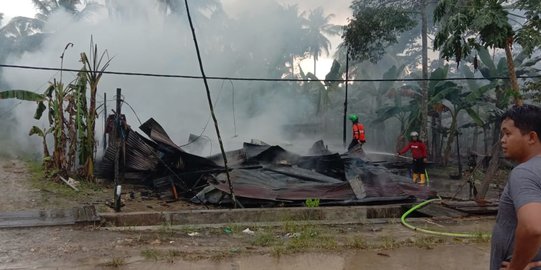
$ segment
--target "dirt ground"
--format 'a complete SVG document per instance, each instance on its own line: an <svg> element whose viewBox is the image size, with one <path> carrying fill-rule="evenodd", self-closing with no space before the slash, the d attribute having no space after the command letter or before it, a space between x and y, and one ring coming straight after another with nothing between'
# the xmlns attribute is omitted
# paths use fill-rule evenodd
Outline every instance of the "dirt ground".
<svg viewBox="0 0 541 270"><path fill-rule="evenodd" d="M402 226L398 220L389 220L385 223L369 225L304 225L287 222L278 226L243 227L234 225L213 228L175 227L165 225L147 228L113 228L96 225L88 226L47 227L20 229L0 229L0 269L242 269L467 269L488 269L489 239L481 236L465 239L434 236L418 233ZM17 160L0 160L0 184L4 189L4 195L0 196L0 213L34 209L64 208L87 204L95 204L99 211L111 211L104 203L112 197L112 188L104 188L91 185L81 186L81 193L76 193L63 184L42 183L31 174L32 169L25 162ZM412 219L411 223L421 227L442 231L465 232L489 232L494 222L494 217L453 220ZM158 200L145 200L136 196L135 200L127 201L126 211L146 209L156 211L195 208L202 209L187 203L168 203Z"/></svg>

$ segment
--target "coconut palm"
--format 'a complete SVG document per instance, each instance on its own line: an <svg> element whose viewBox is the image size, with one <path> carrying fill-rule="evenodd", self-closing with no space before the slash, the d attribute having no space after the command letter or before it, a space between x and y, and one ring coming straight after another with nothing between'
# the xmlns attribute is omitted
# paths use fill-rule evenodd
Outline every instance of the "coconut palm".
<svg viewBox="0 0 541 270"><path fill-rule="evenodd" d="M190 13L199 20L207 17L204 15L206 11L210 10L215 12L218 11L223 11L222 6L220 0L198 0L196 1L189 1L188 5L190 9ZM157 0L159 8L165 14L186 14L186 8L184 0Z"/></svg>
<svg viewBox="0 0 541 270"><path fill-rule="evenodd" d="M316 74L316 65L319 58L324 52L328 56L331 45L331 43L325 35L339 35L341 31L341 27L330 23L330 21L334 16L334 14L325 15L322 7L319 7L314 10L311 10L307 16L305 11L301 16L306 16L304 22L304 26L307 31L305 38L305 42L309 45L309 55L313 57L314 61L314 70L313 74Z"/></svg>
<svg viewBox="0 0 541 270"><path fill-rule="evenodd" d="M81 0L32 0L32 2L39 12L40 13L36 16L40 19L46 19L50 14L59 9L63 9L68 12L75 15L78 11L77 6L81 4Z"/></svg>
<svg viewBox="0 0 541 270"><path fill-rule="evenodd" d="M43 39L44 35L41 31L45 24L42 20L23 17L15 17L0 29L0 43L3 49L0 53L0 58L7 56L8 53L20 54L24 52L33 50L39 47Z"/></svg>

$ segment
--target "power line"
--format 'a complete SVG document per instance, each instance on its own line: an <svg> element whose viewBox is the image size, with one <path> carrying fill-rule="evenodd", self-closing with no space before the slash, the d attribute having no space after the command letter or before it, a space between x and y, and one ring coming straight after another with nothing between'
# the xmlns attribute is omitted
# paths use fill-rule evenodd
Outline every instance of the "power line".
<svg viewBox="0 0 541 270"><path fill-rule="evenodd" d="M206 80L219 80L242 81L282 82L345 82L345 79L302 79L280 78L268 78L234 77L205 76ZM436 79L426 78L428 79L416 78L388 79L348 79L348 82L408 82L431 81L460 81L483 80L509 80L509 77L495 76L496 77L480 78L456 78ZM114 75L136 76L145 77L175 78L188 79L204 79L204 76L166 74L131 72L107 71L103 71L98 73ZM82 70L32 66L16 65L0 64L0 67L9 68L14 68L36 70L63 71L78 72L82 72ZM526 76L517 76L517 79L530 79L541 78L541 75L530 75Z"/></svg>

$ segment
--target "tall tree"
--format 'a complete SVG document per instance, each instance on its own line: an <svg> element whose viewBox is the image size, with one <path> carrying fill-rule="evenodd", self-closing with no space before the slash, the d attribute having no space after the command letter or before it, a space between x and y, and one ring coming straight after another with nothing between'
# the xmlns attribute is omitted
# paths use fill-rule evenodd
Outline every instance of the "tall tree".
<svg viewBox="0 0 541 270"><path fill-rule="evenodd" d="M434 39L434 48L439 50L442 57L446 59L454 58L458 65L465 58L470 55L472 51L481 47L498 48L505 50L511 87L515 96L515 104L522 105L523 101L520 95L520 91L513 60L512 48L514 40L515 32L509 20L509 13L503 6L502 1L496 0L469 0L464 3L464 1L454 0L440 0L434 14L434 18L439 27L439 30Z"/></svg>
<svg viewBox="0 0 541 270"><path fill-rule="evenodd" d="M198 0L196 1L190 1L189 6L191 10L190 11L196 19L201 20L202 18L206 18L205 11L222 11L223 9L220 0ZM185 4L183 0L157 0L159 8L166 14L172 14L181 15L186 13L186 9Z"/></svg>
<svg viewBox="0 0 541 270"><path fill-rule="evenodd" d="M522 27L517 30L516 41L521 45L523 49L528 55L532 54L535 48L541 48L541 3L537 0L520 0L516 2L516 8L523 11L525 16L525 21L522 26Z"/></svg>
<svg viewBox="0 0 541 270"><path fill-rule="evenodd" d="M331 43L325 35L337 35L340 33L341 27L337 25L331 24L330 21L334 16L334 14L330 14L325 17L324 11L322 7L319 7L314 10L310 11L305 20L305 27L307 30L305 38L307 43L310 47L309 48L309 54L313 57L314 61L314 74L316 74L316 65L319 58L324 51L328 56Z"/></svg>
<svg viewBox="0 0 541 270"><path fill-rule="evenodd" d="M369 61L373 63L377 63L385 53L386 48L398 42L398 36L402 33L411 29L416 25L411 13L399 7L380 5L382 4L374 5L361 0L357 0L352 3L351 8L353 11L353 16L345 27L343 35L344 43L348 48L352 59L360 61Z"/></svg>
<svg viewBox="0 0 541 270"><path fill-rule="evenodd" d="M68 12L75 15L78 11L77 6L81 4L81 0L32 0L32 2L39 12L37 17L40 19L45 19L52 13L57 10L61 8Z"/></svg>
<svg viewBox="0 0 541 270"><path fill-rule="evenodd" d="M440 50L441 56L447 59L454 58L458 64L474 51L482 47L487 48L501 49L505 51L508 73L515 104L521 106L523 103L517 78L517 74L512 52L513 45L516 40L529 53L541 45L539 38L540 34L531 32L539 29L539 16L541 8L538 0L516 0L511 8L516 8L526 13L526 23L514 29L511 23L510 14L504 5L507 1L491 0L470 0L466 1L452 0L440 0L434 14L434 18L440 28L434 40L434 47ZM493 179L499 165L499 155L501 151L497 142L491 154L492 158L480 192L478 198L483 199L490 183Z"/></svg>

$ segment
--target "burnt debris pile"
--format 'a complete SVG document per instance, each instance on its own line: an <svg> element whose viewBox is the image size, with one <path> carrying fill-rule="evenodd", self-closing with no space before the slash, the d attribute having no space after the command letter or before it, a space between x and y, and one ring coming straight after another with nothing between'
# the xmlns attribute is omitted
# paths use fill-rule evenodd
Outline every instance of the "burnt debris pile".
<svg viewBox="0 0 541 270"><path fill-rule="evenodd" d="M322 205L382 204L390 203L409 202L434 196L436 194L428 188L411 183L409 178L392 173L384 164L370 162L360 150L339 154L328 151L322 140L315 143L305 156L290 152L279 146L273 146L254 140L250 143L245 143L241 149L226 153L230 178L234 194L239 203L245 207L302 206L308 201L316 200ZM203 157L188 153L172 141L160 124L151 118L139 127L146 137L126 126L122 132L124 147L119 147L117 143L110 141L98 170L99 176L111 180L115 178L115 165L119 163L121 182L144 184L148 185L158 192L162 198L190 200L194 203L230 206L233 202L226 176L222 155ZM118 149L122 149L123 155L118 155ZM120 162L115 161L120 156Z"/></svg>

